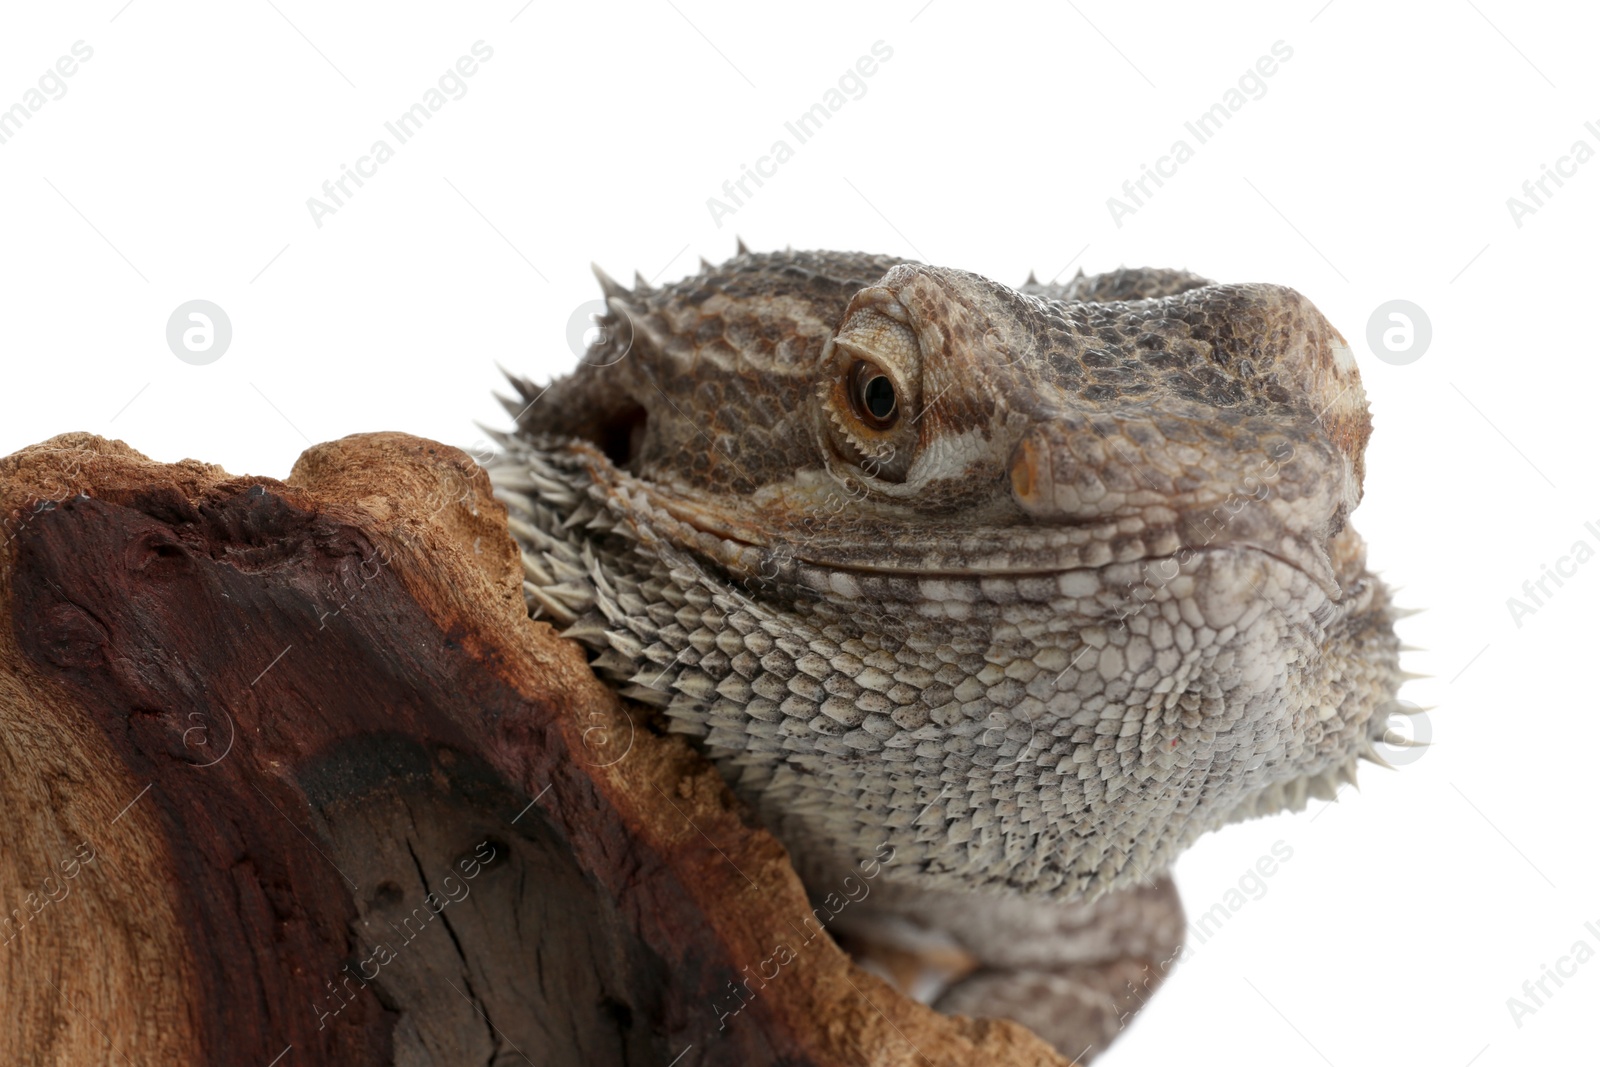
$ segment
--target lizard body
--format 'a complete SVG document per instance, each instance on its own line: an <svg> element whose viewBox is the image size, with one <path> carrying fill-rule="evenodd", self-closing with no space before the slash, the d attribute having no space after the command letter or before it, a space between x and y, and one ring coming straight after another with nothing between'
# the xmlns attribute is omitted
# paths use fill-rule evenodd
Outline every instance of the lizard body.
<svg viewBox="0 0 1600 1067"><path fill-rule="evenodd" d="M543 390L515 377L517 430L491 471L523 550L529 608L590 648L599 674L692 735L789 850L806 884L819 892L889 842L883 889L846 932L907 922L968 952L977 971L933 992L942 1008L1023 1018L1070 1054L1113 1033L1129 959L1154 960L1182 941L1181 911L1164 872L1198 835L1231 821L1330 796L1380 738L1401 677L1388 592L1365 568L1363 544L1346 520L1359 501L1369 418L1354 361L1342 338L1302 295L1277 285L1217 285L1181 271L1130 270L1014 289L970 273L855 252L742 253L660 290L601 279L608 311L578 370Z"/></svg>

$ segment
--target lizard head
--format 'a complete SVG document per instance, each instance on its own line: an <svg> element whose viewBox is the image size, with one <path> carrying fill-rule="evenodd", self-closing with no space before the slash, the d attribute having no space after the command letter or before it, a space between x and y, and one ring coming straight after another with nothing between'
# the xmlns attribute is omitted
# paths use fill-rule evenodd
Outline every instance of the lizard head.
<svg viewBox="0 0 1600 1067"><path fill-rule="evenodd" d="M1171 555L1183 548L1246 546L1277 556L1312 577L1332 598L1341 595L1334 542L1360 497L1362 452L1370 426L1354 362L1344 342L1300 294L1276 286L1203 286L1135 303L1051 302L964 272L903 263L853 296L817 361L819 434L830 481L860 486L859 509L878 522L921 528L925 520L1008 532L979 555L949 536L931 545L914 536L900 566L977 573L1035 572ZM835 558L830 562L871 566L869 561Z"/></svg>
<svg viewBox="0 0 1600 1067"><path fill-rule="evenodd" d="M785 621L816 654L814 686L794 682L799 645L786 666L758 660L781 687L770 695L713 655L664 674L667 707L722 750L774 753L755 798L774 823L799 820L801 837L861 837L872 818L799 816L801 780L832 758L860 783L899 766L917 806L946 828L983 820L984 796L1046 781L1035 811L982 847L955 861L927 850L929 868L960 868L962 880L1022 882L1093 894L1162 864L1203 829L1330 794L1372 748L1399 680L1387 593L1366 570L1362 543L1346 520L1359 501L1369 418L1354 361L1342 338L1301 294L1275 285L1214 285L1184 272L1135 271L1015 289L967 272L851 253L745 254L668 288L627 290L606 278L606 334L576 373L541 394L523 382L522 438L575 457L608 538L624 537L681 570L685 560L736 601ZM804 746L763 741L767 713L797 723ZM953 770L982 781L958 800L934 796ZM889 801L862 784L855 800L886 820ZM595 640L618 669L616 643Z"/></svg>

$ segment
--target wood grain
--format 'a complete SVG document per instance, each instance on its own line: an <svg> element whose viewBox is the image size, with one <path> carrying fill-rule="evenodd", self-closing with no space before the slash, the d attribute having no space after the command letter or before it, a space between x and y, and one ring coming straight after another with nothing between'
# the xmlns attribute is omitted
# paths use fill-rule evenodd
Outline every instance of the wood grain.
<svg viewBox="0 0 1600 1067"><path fill-rule="evenodd" d="M67 1064L415 1065L512 1064L1065 1065L1018 1025L941 1017L858 969L809 919L812 909L784 854L691 747L598 683L579 648L525 615L518 555L484 475L461 451L398 433L350 436L306 451L286 482L235 476L200 462L156 464L119 442L68 433L0 461L0 706L0 986L9 1025L0 1029L0 1062Z"/></svg>

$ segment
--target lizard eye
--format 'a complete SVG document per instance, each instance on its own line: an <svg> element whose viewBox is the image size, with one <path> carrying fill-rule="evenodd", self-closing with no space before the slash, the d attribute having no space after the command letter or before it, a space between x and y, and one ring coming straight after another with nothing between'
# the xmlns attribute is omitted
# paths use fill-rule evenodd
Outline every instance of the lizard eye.
<svg viewBox="0 0 1600 1067"><path fill-rule="evenodd" d="M888 429L898 419L898 403L894 383L883 371L869 361L857 360L849 371L848 392L856 415L864 422L876 429Z"/></svg>
<svg viewBox="0 0 1600 1067"><path fill-rule="evenodd" d="M827 341L822 352L823 370L819 381L823 435L836 457L879 483L903 482L918 453L920 427L915 417L919 409L922 367L919 341L903 309L893 303L885 291L870 289L860 293L834 336Z"/></svg>

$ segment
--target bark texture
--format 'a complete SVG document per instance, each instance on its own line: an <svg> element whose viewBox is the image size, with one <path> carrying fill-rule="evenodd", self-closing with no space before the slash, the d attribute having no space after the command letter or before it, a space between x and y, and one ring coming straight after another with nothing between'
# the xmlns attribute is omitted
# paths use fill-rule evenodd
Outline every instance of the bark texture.
<svg viewBox="0 0 1600 1067"><path fill-rule="evenodd" d="M1067 1065L1017 1024L941 1017L853 966L820 927L780 845L755 825L701 756L595 680L581 649L525 616L519 556L483 474L460 450L400 433L359 435L308 449L285 482L232 475L203 462L154 463L120 442L69 433L0 460L0 762L0 1002L0 1062L36 1064L447 1065Z"/></svg>

